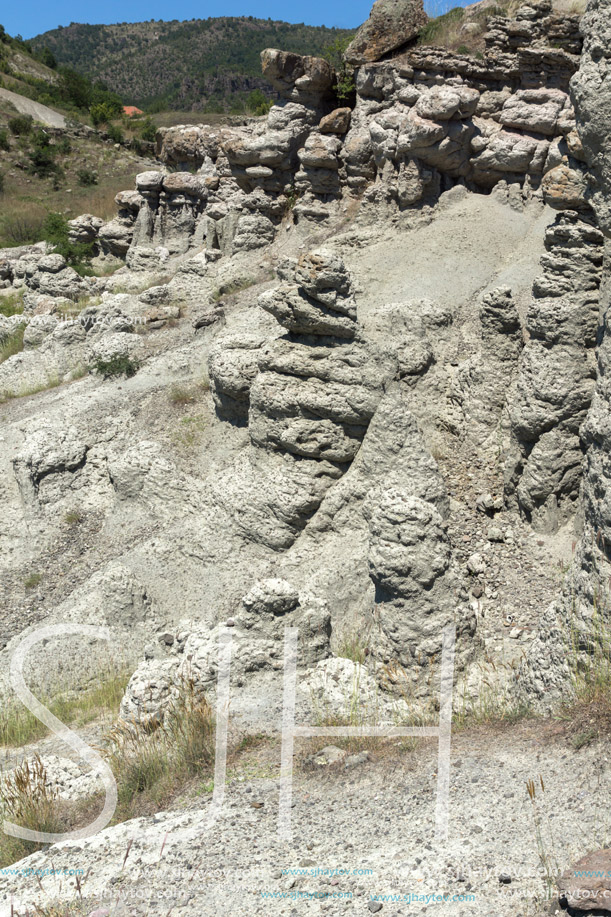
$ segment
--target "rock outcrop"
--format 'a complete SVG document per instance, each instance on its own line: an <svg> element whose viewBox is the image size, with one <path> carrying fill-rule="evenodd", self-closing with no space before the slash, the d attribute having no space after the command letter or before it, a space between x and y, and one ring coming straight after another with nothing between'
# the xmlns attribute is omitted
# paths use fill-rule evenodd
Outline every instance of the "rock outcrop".
<svg viewBox="0 0 611 917"><path fill-rule="evenodd" d="M72 230L75 237L94 236L100 252L126 258L132 270L142 270L203 247L229 255L256 250L272 242L283 220L319 222L330 219L343 199L356 196L375 206L405 209L435 201L441 192L458 183L486 192L503 180L521 187L526 195L537 193L560 209L581 209L584 187L583 158L567 88L578 66L581 46L577 15L553 13L549 0L528 0L512 18L495 16L489 20L484 54L477 57L426 46L408 47L426 20L420 0L378 0L348 54L357 63L355 109L337 109L333 70L325 60L269 49L262 53L262 70L280 96L267 117L242 127L177 126L159 131L156 152L170 171L146 172L137 177L136 191L118 195L119 217L99 227L83 219Z"/></svg>
<svg viewBox="0 0 611 917"><path fill-rule="evenodd" d="M373 652L383 665L381 680L384 685L407 695L430 696L430 668L440 660L443 628L450 623L456 623L460 665L473 654L476 620L473 611L466 606L467 594L461 588L460 579L452 563L451 548L444 521L433 504L398 488L392 488L383 492L373 508L369 519L370 537L369 558L370 574L376 589L375 621L379 628L374 639Z"/></svg>
<svg viewBox="0 0 611 917"><path fill-rule="evenodd" d="M325 249L306 254L296 262L286 261L279 268L280 284L260 296L258 305L273 316L288 333L261 346L261 341L222 340L211 353L208 368L218 413L223 418L245 422L247 413L253 465L247 477L266 460L274 468L267 488L242 482L253 494L247 499L234 479L230 501L240 504L240 524L254 538L282 547L289 545L319 506L328 487L343 475L356 455L388 382L397 374L397 359L391 354L381 352L360 338L352 281L341 259Z"/></svg>
<svg viewBox="0 0 611 917"><path fill-rule="evenodd" d="M414 42L422 28L426 25L428 18L424 10L423 0L376 0L371 11L369 18L359 29L345 52L345 58L350 64L357 66L370 62L379 60Z"/></svg>
<svg viewBox="0 0 611 917"><path fill-rule="evenodd" d="M534 282L532 302L527 315L526 324L529 340L523 352L515 386L507 401L511 425L511 445L506 468L506 493L538 530L552 532L574 514L580 489L582 457L579 433L591 403L596 377L595 352L603 255L603 237L591 217L572 211L564 211L546 233L547 254L541 262L545 273Z"/></svg>
<svg viewBox="0 0 611 917"><path fill-rule="evenodd" d="M583 530L562 595L547 611L536 639L520 674L518 690L541 705L550 705L568 689L575 671L588 671L607 658L606 629L608 622L608 585L611 572L611 511L609 501L609 469L611 398L608 369L611 351L610 297L611 253L611 175L607 153L611 147L611 92L605 79L611 54L609 50L611 3L607 0L593 0L583 20L584 47L580 70L572 84L579 133L583 144L583 157L588 167L588 198L594 210L597 229L587 225L585 232L595 236L597 263L585 264L585 276L592 278L602 270L599 319L597 324L594 301L584 313L576 312L569 323L559 322L558 334L566 333L567 328L586 330L592 345L599 345L588 386L590 410L579 395L580 445L585 457L582 482ZM557 451L557 466L564 466L564 452ZM581 373L573 362L573 375Z"/></svg>

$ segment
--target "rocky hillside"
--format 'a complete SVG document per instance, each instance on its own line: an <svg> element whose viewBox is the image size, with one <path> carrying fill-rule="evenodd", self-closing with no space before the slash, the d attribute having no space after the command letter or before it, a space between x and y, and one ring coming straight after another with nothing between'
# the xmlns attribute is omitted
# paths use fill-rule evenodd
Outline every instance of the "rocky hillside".
<svg viewBox="0 0 611 917"><path fill-rule="evenodd" d="M32 47L39 50L48 47L60 63L66 64L117 91L131 104L142 106L157 103L167 108L182 110L221 109L239 101L244 95L257 88L269 90L269 84L261 77L259 55L264 48L272 46L301 54L319 55L337 39L352 34L346 30L293 24L250 17L221 17L201 20L90 25L77 23L44 33L31 41Z"/></svg>
<svg viewBox="0 0 611 917"><path fill-rule="evenodd" d="M312 913L415 913L414 905L456 917L580 915L587 895L608 916L610 851L571 866L610 837L611 651L609 304L611 216L610 0L591 0L585 16L531 0L488 19L476 54L417 44L423 5L379 0L348 52L357 69L354 106L338 105L337 76L326 60L267 47L261 54L262 74L279 96L267 117L239 126L184 125L157 131L156 161L118 195L112 220L87 212L69 222L64 246L41 243L0 252L0 594L2 632L0 737L7 749L0 804L16 824L81 832L68 838L0 837L0 875L0 917L29 912L64 915L268 914L271 896L288 914L295 898L310 898ZM27 684L75 726L76 737L19 728L9 669L28 636ZM113 725L81 717L88 697L113 694ZM286 738L295 723L318 728L317 736ZM87 247L90 271L74 270L77 247ZM455 725L450 737L419 728ZM348 731L386 729L383 739Z"/></svg>

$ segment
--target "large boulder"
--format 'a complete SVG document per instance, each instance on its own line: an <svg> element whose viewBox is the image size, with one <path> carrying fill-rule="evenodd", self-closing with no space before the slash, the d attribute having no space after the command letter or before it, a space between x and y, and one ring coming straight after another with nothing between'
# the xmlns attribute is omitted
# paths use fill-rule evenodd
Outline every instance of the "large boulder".
<svg viewBox="0 0 611 917"><path fill-rule="evenodd" d="M377 0L372 8L369 19L360 27L351 43L346 50L345 57L348 62L356 66L379 60L391 52L408 44L416 39L420 31L427 23L428 17L424 10L423 0Z"/></svg>
<svg viewBox="0 0 611 917"><path fill-rule="evenodd" d="M563 873L558 882L559 891L558 900L563 909L569 908L571 913L575 910L580 913L586 913L607 914L611 913L611 849L603 849L587 854Z"/></svg>

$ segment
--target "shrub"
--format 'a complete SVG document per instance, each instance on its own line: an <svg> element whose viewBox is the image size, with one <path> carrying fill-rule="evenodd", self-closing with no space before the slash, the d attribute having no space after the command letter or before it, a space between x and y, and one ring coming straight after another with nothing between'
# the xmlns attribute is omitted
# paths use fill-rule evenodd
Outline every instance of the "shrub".
<svg viewBox="0 0 611 917"><path fill-rule="evenodd" d="M23 313L24 309L23 295L23 291L13 293L0 297L0 315L7 317Z"/></svg>
<svg viewBox="0 0 611 917"><path fill-rule="evenodd" d="M84 519L83 515L81 511L77 509L69 511L65 514L64 519L65 524L72 526L79 524Z"/></svg>
<svg viewBox="0 0 611 917"><path fill-rule="evenodd" d="M344 53L352 40L352 36L347 36L343 38L339 37L323 51L323 57L334 67L336 74L336 93L339 101L345 101L354 93L356 88L354 76L354 68L345 61Z"/></svg>
<svg viewBox="0 0 611 917"><path fill-rule="evenodd" d="M436 45L444 47L448 46L454 40L459 25L465 14L464 8L460 7L454 7L444 14L430 20L419 33L418 43L422 45Z"/></svg>
<svg viewBox="0 0 611 917"><path fill-rule="evenodd" d="M253 115L258 116L266 115L269 111L273 103L264 94L261 89L254 89L248 96L246 100L246 107Z"/></svg>
<svg viewBox="0 0 611 917"><path fill-rule="evenodd" d="M76 268L93 255L93 248L91 244L83 243L74 243L70 241L68 221L62 214L53 212L48 214L44 221L42 229L42 238L54 247L54 252L62 255L68 263Z"/></svg>
<svg viewBox="0 0 611 917"><path fill-rule="evenodd" d="M111 141L115 143L124 144L125 141L124 136L121 130L118 126L113 124L109 124L107 128L107 132L109 137Z"/></svg>
<svg viewBox="0 0 611 917"><path fill-rule="evenodd" d="M118 354L106 360L98 359L95 364L94 369L105 379L111 378L124 375L129 378L134 376L140 367L139 362L130 357L128 354Z"/></svg>
<svg viewBox="0 0 611 917"><path fill-rule="evenodd" d="M9 120L8 123L9 130L16 136L29 134L32 130L33 118L29 115L17 115Z"/></svg>
<svg viewBox="0 0 611 917"><path fill-rule="evenodd" d="M40 62L51 69L57 69L58 64L56 59L52 51L46 46L36 55Z"/></svg>
<svg viewBox="0 0 611 917"><path fill-rule="evenodd" d="M11 357L23 351L24 344L23 341L24 337L25 325L20 325L16 330L6 337L0 345L0 364L4 362Z"/></svg>
<svg viewBox="0 0 611 917"><path fill-rule="evenodd" d="M109 759L117 780L119 801L118 820L131 817L135 812L152 803L155 812L161 803L176 794L196 775L209 770L214 760L215 734L215 723L212 710L205 698L199 695L192 683L187 681L180 684L177 697L168 710L162 724L153 719L139 723L120 722L111 732L112 749Z"/></svg>
<svg viewBox="0 0 611 917"><path fill-rule="evenodd" d="M54 159L55 150L50 144L50 140L48 134L43 130L38 130L34 136L32 149L29 155L30 164L29 171L41 177L45 177L60 172L59 168Z"/></svg>
<svg viewBox="0 0 611 917"><path fill-rule="evenodd" d="M140 135L143 140L149 142L155 142L156 136L156 128L155 124L151 118L147 117L144 121L141 127Z"/></svg>
<svg viewBox="0 0 611 917"><path fill-rule="evenodd" d="M5 179L4 175L1 171L0 174L0 192L1 194L4 190L5 186Z"/></svg>
<svg viewBox="0 0 611 917"><path fill-rule="evenodd" d="M29 591L36 588L41 583L42 579L42 575L38 573L31 573L25 578L24 583L25 589Z"/></svg>
<svg viewBox="0 0 611 917"><path fill-rule="evenodd" d="M0 129L0 150L6 151L10 151L10 146L9 135L7 130L3 128L4 129Z"/></svg>
<svg viewBox="0 0 611 917"><path fill-rule="evenodd" d="M170 388L168 395L170 402L175 405L183 406L194 403L196 400L196 389L192 386L188 386L175 383Z"/></svg>
<svg viewBox="0 0 611 917"><path fill-rule="evenodd" d="M107 102L101 102L91 106L90 113L93 125L97 127L102 124L108 124L117 114L113 106Z"/></svg>
<svg viewBox="0 0 611 917"><path fill-rule="evenodd" d="M210 99L206 104L203 109L204 113L209 114L224 114L224 107L218 99Z"/></svg>
<svg viewBox="0 0 611 917"><path fill-rule="evenodd" d="M44 212L40 206L35 204L23 204L18 211L0 215L0 241L3 246L17 246L40 241L41 237L44 218Z"/></svg>
<svg viewBox="0 0 611 917"><path fill-rule="evenodd" d="M68 137L63 137L55 146L58 152L63 155L66 155L72 152L72 147L70 141Z"/></svg>
<svg viewBox="0 0 611 917"><path fill-rule="evenodd" d="M82 168L77 171L78 182L84 187L98 185L98 176L96 172L88 168Z"/></svg>

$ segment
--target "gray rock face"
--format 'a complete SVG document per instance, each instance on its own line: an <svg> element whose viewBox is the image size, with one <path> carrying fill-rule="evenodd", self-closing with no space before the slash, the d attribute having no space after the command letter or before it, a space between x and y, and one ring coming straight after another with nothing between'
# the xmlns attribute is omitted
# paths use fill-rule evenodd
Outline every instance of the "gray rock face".
<svg viewBox="0 0 611 917"><path fill-rule="evenodd" d="M516 503L533 525L541 531L553 531L574 513L579 492L581 457L579 430L591 403L596 377L594 350L596 342L602 262L602 235L598 229L574 212L568 211L558 216L546 234L547 255L541 261L545 273L534 282L532 302L528 312L526 324L530 339L522 355L517 379L508 399L512 443L506 469L506 495L511 503Z"/></svg>
<svg viewBox="0 0 611 917"><path fill-rule="evenodd" d="M480 309L481 336L481 350L461 367L456 393L460 400L470 434L483 443L492 436L497 438L507 397L507 392L517 372L519 360L523 347L523 334L517 309L509 287L504 287L491 291L482 298Z"/></svg>
<svg viewBox="0 0 611 917"><path fill-rule="evenodd" d="M428 19L423 6L423 0L376 0L371 11L369 19L360 27L351 43L345 51L345 57L348 62L357 66L365 63L379 60L393 51L407 45L415 40Z"/></svg>
<svg viewBox="0 0 611 917"><path fill-rule="evenodd" d="M230 620L232 647L231 667L232 683L242 687L246 678L260 672L283 670L284 632L287 626L299 628L300 638L299 669L309 668L330 655L329 643L331 632L330 613L325 603L306 591L300 593L287 581L275 578L257 582L236 607ZM171 642L172 653L169 657L147 660L138 667L130 680L121 704L121 717L128 721L161 723L183 688L187 686L197 694L208 694L216 688L221 627L227 630L223 623L210 628L195 628L190 632L180 634L180 640Z"/></svg>
<svg viewBox="0 0 611 917"><path fill-rule="evenodd" d="M571 427L571 441L567 442L566 423L541 438L532 478L537 486L537 473L543 465L549 479L577 481L577 450L586 457L583 466L583 533L576 551L574 563L560 600L549 607L537 638L520 672L517 690L547 707L571 688L571 672L580 666L591 667L605 650L600 643L601 629L607 626L606 596L611 566L608 547L611 542L611 512L608 457L611 446L611 388L609 384L609 367L611 363L611 327L609 322L611 246L611 176L607 154L611 146L611 107L607 76L609 53L611 3L607 0L593 0L583 20L584 50L580 70L572 85L577 117L577 126L583 145L583 157L589 166L590 197L601 232L591 226L574 228L571 234L576 252L582 252L577 273L589 292L584 294L581 314L562 311L554 329L550 318L542 323L548 334L565 339L575 332L592 347L598 338L596 382L588 385L592 404L582 406L573 419L582 422L580 443L576 422ZM599 323L594 289L602 270ZM570 281L567 270L558 272L558 281L565 289ZM590 236L590 265L583 261L584 245ZM527 483L529 493L536 489Z"/></svg>
<svg viewBox="0 0 611 917"><path fill-rule="evenodd" d="M588 9L582 21L582 30L584 38L584 47L579 71L572 80L571 89L578 122L578 128L589 169L589 177L591 184L591 199L598 218L600 228L608 235L611 231L611 163L609 154L611 89L606 75L611 55L611 23L609 19L609 0L597 0L588 4Z"/></svg>
<svg viewBox="0 0 611 917"><path fill-rule="evenodd" d="M211 350L208 363L208 371L217 415L225 419L244 423L248 418L250 403L250 389L259 369L259 352L264 342L260 335L232 335L221 339Z"/></svg>
<svg viewBox="0 0 611 917"><path fill-rule="evenodd" d="M374 613L379 625L373 652L387 667L383 679L389 686L414 688L418 697L430 691L427 681L427 670L440 655L443 627L456 621L460 651L459 655L472 652L476 624L473 612L459 604L467 595L460 588L460 580L452 566L451 550L445 523L433 504L398 488L392 488L383 492L369 519L369 557L370 575L376 587L376 607Z"/></svg>
<svg viewBox="0 0 611 917"><path fill-rule="evenodd" d="M265 348L259 363L260 371L252 387L249 426L251 441L258 447L286 452L305 458L344 464L353 460L382 395L385 381L393 377L395 361L357 342L356 304L352 294L350 278L341 260L329 252L321 250L302 257L294 268L290 265L283 267L282 274L295 277L291 284L287 279L276 289L262 295L258 303L273 315L292 334L292 339L281 339Z"/></svg>
<svg viewBox="0 0 611 917"><path fill-rule="evenodd" d="M252 448L250 463L240 465L227 488L219 487L218 497L248 537L279 550L288 547L316 511L329 487L344 474L359 450L369 424L389 382L397 372L397 359L359 340L352 281L340 257L323 249L279 265L280 286L261 294L258 304L278 320L289 334L257 348L249 338L221 343L211 351L209 369L218 415L243 422L248 408L248 432Z"/></svg>

